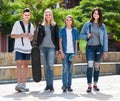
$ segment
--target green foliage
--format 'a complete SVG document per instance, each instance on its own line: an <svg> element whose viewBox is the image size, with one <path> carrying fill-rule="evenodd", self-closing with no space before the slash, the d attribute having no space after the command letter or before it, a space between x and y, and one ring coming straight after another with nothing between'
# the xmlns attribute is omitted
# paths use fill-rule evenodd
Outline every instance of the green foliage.
<svg viewBox="0 0 120 101"><path fill-rule="evenodd" d="M81 52L84 53L85 53L86 45L87 44L86 40L80 39L79 42L79 47Z"/></svg>
<svg viewBox="0 0 120 101"><path fill-rule="evenodd" d="M11 1L13 0L2 0L0 3L0 27L2 27L3 31L2 29L2 33L9 34L10 34L12 27L15 22L16 21L22 19L21 17L23 9L28 7L29 8L30 8L32 12L32 16L31 21L35 26L39 23L37 22L42 22L43 17L43 13L46 8L48 8L53 9L54 7L60 0L44 0L41 2L38 1L40 0L14 0L14 2Z"/></svg>
<svg viewBox="0 0 120 101"><path fill-rule="evenodd" d="M52 9L54 16L55 21L58 23L59 27L63 27L64 26L64 22L66 15L70 14L71 15L74 17L75 27L78 28L78 29L80 32L83 25L86 21L88 21L91 16L91 11L97 6L101 8L102 9L104 22L107 28L108 33L110 33L114 34L116 40L120 40L120 19L119 21L120 15L120 0L82 0L80 3L80 5L75 7L71 9L57 8L55 10L55 5L59 2L61 2L61 0L42 0L42 2L39 1L41 0L14 0L14 2L11 1L13 0L1 0L0 3L0 28L1 26L4 30L4 33L10 34L11 30L13 25L16 20L22 19L21 16L22 10L27 7L31 8L32 14L31 22L36 26L38 22L42 22L43 20L43 14L45 9L48 8Z"/></svg>
<svg viewBox="0 0 120 101"><path fill-rule="evenodd" d="M82 14L78 8L78 10L73 8L74 9L70 9L58 8L54 9L56 4L59 2L61 2L61 0L42 0L42 2L39 2L39 0L14 0L14 2L13 2L10 0L9 1L8 3L8 0L2 0L4 5L0 6L1 7L0 12L2 12L2 15L0 15L0 18L2 22L0 22L3 29L4 29L4 33L9 34L10 34L12 27L15 21L18 20L23 19L21 18L22 10L27 7L31 9L32 13L31 23L32 22L35 26L39 23L37 22L42 22L43 20L43 14L45 9L48 8L52 9L54 16L55 21L57 22L60 28L64 26L64 22L66 15L70 14L71 15L74 17L75 21L75 27L77 27L80 31L81 26L80 19L83 19L79 16L81 15L82 15ZM8 26L9 24L9 28Z"/></svg>
<svg viewBox="0 0 120 101"><path fill-rule="evenodd" d="M78 18L80 14L80 11L79 11L75 9L71 9L67 10L69 9L59 8L57 8L53 10L55 20L59 25L59 27L61 27L65 26L64 21L65 21L65 17L68 15L72 15L74 18L74 26L79 29L81 28L79 28L80 26L80 20L79 22Z"/></svg>
<svg viewBox="0 0 120 101"><path fill-rule="evenodd" d="M82 12L82 15L79 16L82 18L82 21L80 25L80 29L82 28L83 24L87 21L88 21L91 16L91 10L92 12L93 8L98 7L100 7L103 13L103 21L105 24L107 29L108 35L111 34L112 34L114 39L118 41L120 41L120 19L119 21L120 15L120 0L83 0L80 2L80 6L79 6L74 9L80 10L78 11ZM84 51L86 45L86 41L80 40L80 45L81 51L85 52Z"/></svg>
<svg viewBox="0 0 120 101"><path fill-rule="evenodd" d="M84 20L82 22L88 21L87 20L89 17L90 19L91 11L94 9L92 8L99 7L102 9L103 15L103 19L105 24L107 28L107 32L110 33L111 33L117 37L114 39L120 40L120 19L119 21L120 15L120 0L82 0L80 4L79 8L82 12L83 13L82 18L84 18Z"/></svg>

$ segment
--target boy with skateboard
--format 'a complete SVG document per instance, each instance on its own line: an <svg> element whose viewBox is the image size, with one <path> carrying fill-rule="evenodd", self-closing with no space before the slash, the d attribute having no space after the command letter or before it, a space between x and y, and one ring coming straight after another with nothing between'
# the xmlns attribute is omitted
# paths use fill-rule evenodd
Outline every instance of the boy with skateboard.
<svg viewBox="0 0 120 101"><path fill-rule="evenodd" d="M25 8L27 9L24 9L22 15L23 19L22 21L25 27L25 34L20 24L20 21L16 21L14 25L11 33L11 37L15 39L14 49L15 53L15 59L17 67L17 74L16 72L17 80L17 84L15 88L16 91L21 92L25 91L29 91L29 88L26 87L26 81L28 68L30 57L32 47L31 44L30 40L31 41L32 41L34 32L34 28L33 24L30 23L30 32L28 32L29 26L29 20L31 17L31 12L29 8Z"/></svg>

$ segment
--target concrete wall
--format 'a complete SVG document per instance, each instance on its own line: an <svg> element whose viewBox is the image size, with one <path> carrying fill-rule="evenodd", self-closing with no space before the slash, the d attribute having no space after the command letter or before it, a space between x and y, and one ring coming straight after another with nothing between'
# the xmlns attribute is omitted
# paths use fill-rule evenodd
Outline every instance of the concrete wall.
<svg viewBox="0 0 120 101"><path fill-rule="evenodd" d="M2 52L0 54L0 66L15 66L16 65L14 55L16 54L12 53ZM120 52L108 52L108 57L105 61L104 59L103 62L120 62ZM86 63L86 60L85 53L82 53L78 56L77 56L75 60L72 61L75 63ZM61 64L61 60L60 56L57 56L56 58L57 64Z"/></svg>
<svg viewBox="0 0 120 101"><path fill-rule="evenodd" d="M13 53L0 53L0 83L4 81L4 82L8 81L7 82L12 80L16 80L16 64L14 59L14 55L16 54ZM105 61L104 59L101 66L101 75L107 75L116 74L120 74L120 52L110 52L108 53L108 57ZM87 63L86 62L85 55L84 53L79 56L78 55L74 61L73 60L74 65L73 70L73 76L86 76ZM57 64L54 65L54 73L55 77L61 77L62 70L62 66L60 56L57 56ZM32 79L32 73L31 62L29 66L27 78L30 80ZM44 69L42 64L42 76L44 79Z"/></svg>

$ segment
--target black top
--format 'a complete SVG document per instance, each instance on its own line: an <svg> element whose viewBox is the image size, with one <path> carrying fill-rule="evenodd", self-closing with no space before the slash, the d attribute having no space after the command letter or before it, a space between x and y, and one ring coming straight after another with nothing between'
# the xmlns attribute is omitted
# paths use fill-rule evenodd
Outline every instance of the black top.
<svg viewBox="0 0 120 101"><path fill-rule="evenodd" d="M51 26L50 24L51 36L52 40L54 45L55 45L55 50L59 50L59 40L58 33L59 31L57 23L55 26ZM40 23L39 27L37 41L37 46L39 47L41 44L44 38L45 34L45 29L44 25L41 25Z"/></svg>

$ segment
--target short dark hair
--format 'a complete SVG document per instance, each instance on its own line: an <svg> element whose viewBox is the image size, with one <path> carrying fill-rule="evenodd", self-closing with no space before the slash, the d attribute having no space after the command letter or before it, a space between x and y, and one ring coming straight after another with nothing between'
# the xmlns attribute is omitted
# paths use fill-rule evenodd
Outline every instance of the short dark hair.
<svg viewBox="0 0 120 101"><path fill-rule="evenodd" d="M28 12L32 13L30 12L32 11L28 8L25 8L23 11L23 13Z"/></svg>

